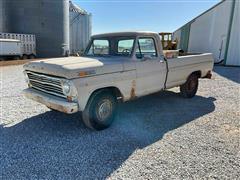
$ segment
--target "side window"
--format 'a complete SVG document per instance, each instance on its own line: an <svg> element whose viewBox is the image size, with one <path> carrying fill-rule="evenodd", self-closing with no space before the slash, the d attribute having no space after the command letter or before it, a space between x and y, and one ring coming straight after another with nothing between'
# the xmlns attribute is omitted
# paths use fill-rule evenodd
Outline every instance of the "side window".
<svg viewBox="0 0 240 180"><path fill-rule="evenodd" d="M134 43L134 39L127 39L125 40L119 40L118 43L118 52L116 53L128 56L129 55L132 53Z"/></svg>
<svg viewBox="0 0 240 180"><path fill-rule="evenodd" d="M169 41L173 40L172 39L172 35L169 35Z"/></svg>
<svg viewBox="0 0 240 180"><path fill-rule="evenodd" d="M142 59L144 56L153 57L151 58L156 57L157 57L157 53L154 39L152 38L142 38L138 39L138 40L136 52L136 56L138 59Z"/></svg>
<svg viewBox="0 0 240 180"><path fill-rule="evenodd" d="M88 52L88 55L109 55L109 41L107 40L94 40L91 47Z"/></svg>
<svg viewBox="0 0 240 180"><path fill-rule="evenodd" d="M164 35L164 40L167 41L169 40L169 35Z"/></svg>

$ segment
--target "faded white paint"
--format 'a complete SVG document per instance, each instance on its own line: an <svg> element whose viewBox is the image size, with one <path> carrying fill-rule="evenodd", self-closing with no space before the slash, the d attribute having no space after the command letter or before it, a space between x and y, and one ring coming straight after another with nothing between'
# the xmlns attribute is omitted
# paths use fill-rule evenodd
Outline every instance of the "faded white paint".
<svg viewBox="0 0 240 180"><path fill-rule="evenodd" d="M69 79L73 83L77 90L78 94L78 99L79 111L83 111L92 93L97 90L109 87L115 87L119 89L123 97L123 101L127 101L132 99L135 97L139 97L165 89L165 84L167 70L166 61L164 61L161 43L159 35L157 33L145 32L127 32L123 33L106 34L94 36L98 38L112 36L116 36L135 35L137 39L141 37L149 37L154 38L158 54L158 57L142 60L136 58L135 53L137 49L137 45L135 44L132 57L104 57L100 58L96 57L79 57L63 58L33 62L24 66L24 69L30 71L39 72L50 75L58 76ZM211 54L203 54L199 55L184 56L168 60L169 68L168 78L167 80L166 87L169 88L181 85L186 82L189 75L195 71L201 71L201 77L206 76L208 72L212 70L213 66L213 59ZM80 73L83 72L92 72L94 73L83 77Z"/></svg>
<svg viewBox="0 0 240 180"><path fill-rule="evenodd" d="M72 114L78 112L78 104L73 102L68 102L64 101L60 98L46 94L43 93L33 89L28 88L30 89L25 89L23 92L24 95L30 99L31 99L40 103L44 104L48 107L55 110L59 110L60 111L68 114Z"/></svg>

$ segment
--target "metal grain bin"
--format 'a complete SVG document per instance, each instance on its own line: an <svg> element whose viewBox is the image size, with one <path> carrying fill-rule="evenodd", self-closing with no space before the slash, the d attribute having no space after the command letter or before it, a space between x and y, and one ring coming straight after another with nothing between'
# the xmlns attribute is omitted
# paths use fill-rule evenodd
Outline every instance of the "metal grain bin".
<svg viewBox="0 0 240 180"><path fill-rule="evenodd" d="M8 19L6 5L6 0L0 0L0 32L7 32L8 30L7 25Z"/></svg>
<svg viewBox="0 0 240 180"><path fill-rule="evenodd" d="M79 54L81 54L83 52L87 45L90 39L92 30L91 14L88 13L84 10L75 4L70 1L70 54L74 55L78 53Z"/></svg>
<svg viewBox="0 0 240 180"><path fill-rule="evenodd" d="M14 33L35 34L37 42L37 53L39 57L57 57L64 56L69 53L69 0L8 0L7 2L9 11L10 11L9 16L10 23L9 32Z"/></svg>

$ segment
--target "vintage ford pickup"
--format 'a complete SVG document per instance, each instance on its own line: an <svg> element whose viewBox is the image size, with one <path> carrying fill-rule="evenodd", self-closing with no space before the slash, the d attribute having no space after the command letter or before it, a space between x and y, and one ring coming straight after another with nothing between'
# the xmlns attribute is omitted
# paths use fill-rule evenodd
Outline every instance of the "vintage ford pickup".
<svg viewBox="0 0 240 180"><path fill-rule="evenodd" d="M29 88L24 91L25 96L29 98L45 105L51 109L70 114L81 111L82 119L87 127L97 130L101 130L110 126L115 117L118 103L123 102L163 90L179 86L182 97L191 98L196 94L198 87L198 78L211 78L211 72L213 68L213 58L211 54L201 54L184 56L180 56L168 59L164 56L159 35L152 32L120 32L118 33L112 33L97 35L93 36L85 52L83 57L70 57L50 59L31 62L24 66L25 79Z"/></svg>

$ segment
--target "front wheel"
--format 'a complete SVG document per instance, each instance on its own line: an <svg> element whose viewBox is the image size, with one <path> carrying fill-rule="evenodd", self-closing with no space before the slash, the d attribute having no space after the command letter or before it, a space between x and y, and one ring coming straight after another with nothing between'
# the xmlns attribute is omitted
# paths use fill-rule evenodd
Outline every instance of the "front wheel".
<svg viewBox="0 0 240 180"><path fill-rule="evenodd" d="M180 88L181 95L186 98L191 98L195 96L197 92L198 86L198 76L194 75L193 73L192 75L190 75L186 82L184 83L186 84L181 85Z"/></svg>
<svg viewBox="0 0 240 180"><path fill-rule="evenodd" d="M84 122L87 127L96 130L102 130L108 128L112 123L116 114L117 104L117 100L113 93L109 91L104 90L95 93L92 95L85 109L82 114L82 117Z"/></svg>

